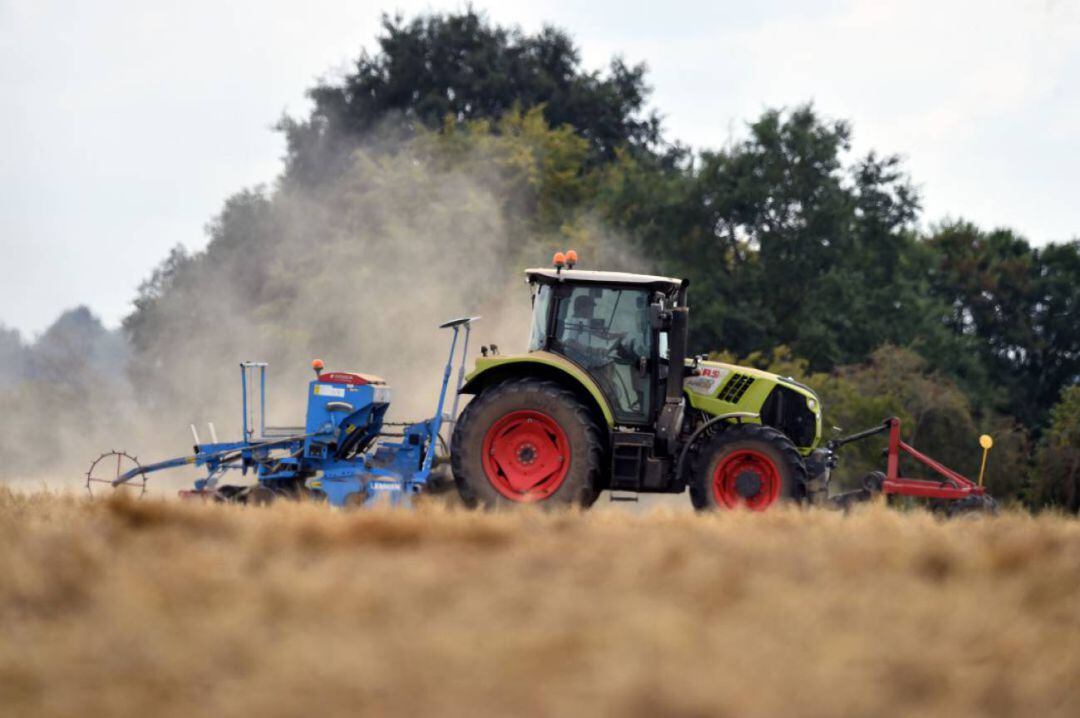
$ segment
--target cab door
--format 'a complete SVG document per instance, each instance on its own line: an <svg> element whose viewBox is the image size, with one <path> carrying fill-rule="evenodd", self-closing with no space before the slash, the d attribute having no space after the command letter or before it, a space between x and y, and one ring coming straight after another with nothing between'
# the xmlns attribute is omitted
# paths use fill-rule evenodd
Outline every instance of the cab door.
<svg viewBox="0 0 1080 718"><path fill-rule="evenodd" d="M648 291L641 289L576 284L560 286L558 292L551 347L579 365L594 379L608 399L617 423L632 425L647 425L651 423L654 411L653 380L654 333L650 325L648 309Z"/></svg>

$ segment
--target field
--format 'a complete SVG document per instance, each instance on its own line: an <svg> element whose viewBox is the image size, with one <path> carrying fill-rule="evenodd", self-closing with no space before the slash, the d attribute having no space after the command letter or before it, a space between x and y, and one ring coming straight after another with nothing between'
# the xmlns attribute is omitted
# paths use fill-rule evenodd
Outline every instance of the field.
<svg viewBox="0 0 1080 718"><path fill-rule="evenodd" d="M0 715L15 716L575 715L652 716L1080 715L1080 522L1064 517L1015 515L947 522L872 505L849 516L815 511L698 516L685 512L558 514L476 514L428 506L414 512L335 512L313 505L256 509L123 500L93 502L64 495L13 493L0 488Z"/></svg>

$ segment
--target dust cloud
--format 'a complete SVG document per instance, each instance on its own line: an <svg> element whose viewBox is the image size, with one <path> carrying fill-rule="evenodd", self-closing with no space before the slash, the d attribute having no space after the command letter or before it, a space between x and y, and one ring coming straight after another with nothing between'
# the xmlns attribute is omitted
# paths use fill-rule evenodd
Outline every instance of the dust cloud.
<svg viewBox="0 0 1080 718"><path fill-rule="evenodd" d="M240 361L268 361L268 425L302 425L311 359L322 358L328 370L358 371L382 375L394 389L390 421L419 420L433 415L451 334L437 325L459 316L480 316L471 341L469 367L482 344L496 343L504 354L525 349L530 303L522 269L546 263L552 251L571 245L564 237L536 231L512 209L520 200L492 174L438 166L406 147L393 152L372 148L355 152L346 171L312 188L292 186L282 179L273 189L257 188L234 195L208 227L208 248L193 255L177 249L144 285L123 330L109 333L85 310L79 310L79 331L56 331L81 338L75 342L52 341L54 375L25 367L28 354L40 353L47 336L28 348L0 334L0 458L0 481L77 488L91 459L106 450L127 448L144 463L191 452L190 424L197 424L205 442L207 422L213 422L222 441L241 437ZM575 243L587 267L639 270L641 265L614 234L585 217L586 238ZM484 158L472 157L466 167L485 167Z"/></svg>

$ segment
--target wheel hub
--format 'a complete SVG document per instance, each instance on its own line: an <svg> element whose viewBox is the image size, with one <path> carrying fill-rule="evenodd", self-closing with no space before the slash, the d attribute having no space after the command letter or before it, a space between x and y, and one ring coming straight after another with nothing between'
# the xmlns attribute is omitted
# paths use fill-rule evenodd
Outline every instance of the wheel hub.
<svg viewBox="0 0 1080 718"><path fill-rule="evenodd" d="M762 485L762 479L758 474L752 471L746 470L739 473L735 479L735 488L738 495L744 499L749 499L755 496L761 491Z"/></svg>
<svg viewBox="0 0 1080 718"><path fill-rule="evenodd" d="M713 495L717 506L724 508L744 507L753 510L765 510L779 499L782 481L778 466L769 455L753 449L737 449L722 457L715 466L712 483Z"/></svg>
<svg viewBox="0 0 1080 718"><path fill-rule="evenodd" d="M521 446L518 450L517 457L518 461L523 465L531 465L536 459L537 452L536 447L527 443Z"/></svg>
<svg viewBox="0 0 1080 718"><path fill-rule="evenodd" d="M493 424L484 437L482 461L485 473L490 483L501 495L514 501L533 502L548 498L562 485L569 468L569 444L565 432L552 417L539 411L519 410L505 415Z"/></svg>

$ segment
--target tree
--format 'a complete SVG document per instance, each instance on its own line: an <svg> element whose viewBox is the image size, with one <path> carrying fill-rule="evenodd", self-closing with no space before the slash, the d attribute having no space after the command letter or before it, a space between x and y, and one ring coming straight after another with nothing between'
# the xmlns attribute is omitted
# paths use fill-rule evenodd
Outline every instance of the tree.
<svg viewBox="0 0 1080 718"><path fill-rule="evenodd" d="M1036 457L1036 469L1032 483L1032 500L1036 507L1059 505L1074 513L1080 512L1080 386L1075 384L1064 389L1059 402L1050 410L1050 423L1040 442Z"/></svg>
<svg viewBox="0 0 1080 718"><path fill-rule="evenodd" d="M704 151L694 158L672 153L668 162L640 158L609 171L607 189L601 193L611 221L625 230L667 272L690 277L694 302L693 342L702 349L725 349L740 357L784 343L809 361L815 371L861 360L880 344L912 345L921 340L940 350L953 340L939 320L944 307L928 292L926 276L932 260L913 230L919 202L897 158L872 154L849 161L850 131L847 123L823 120L810 105L787 111L769 111L751 125L748 139L722 151Z"/></svg>
<svg viewBox="0 0 1080 718"><path fill-rule="evenodd" d="M119 333L106 329L98 319L85 305L63 312L36 341L29 352L28 372L34 379L56 383L64 383L79 389L85 388L101 376L112 374L119 375L126 362L128 348Z"/></svg>
<svg viewBox="0 0 1080 718"><path fill-rule="evenodd" d="M431 168L439 172L464 174L501 199L506 218L519 223L531 234L558 232L595 193L595 176L587 167L589 144L567 125L552 129L544 118L542 106L525 111L515 107L497 121L482 119L459 124L447 119L441 132L421 132L409 146L410 150L426 160Z"/></svg>
<svg viewBox="0 0 1080 718"><path fill-rule="evenodd" d="M497 120L516 106L526 110L540 105L550 127L570 126L589 143L591 163L610 161L620 147L652 148L661 141L658 116L644 110L648 92L643 64L630 66L618 58L612 60L606 74L583 70L578 50L567 33L548 26L534 35L492 24L483 16L470 8L459 14L434 14L406 21L399 16L385 16L377 54L362 53L351 73L338 82L322 82L308 92L315 105L306 121L284 120L281 126L288 140L287 178L309 184L341 170L352 148L372 139L410 138L418 127L441 128L446 117L459 123L480 119Z"/></svg>
<svg viewBox="0 0 1080 718"><path fill-rule="evenodd" d="M975 339L973 345L999 388L996 405L1031 426L1041 426L1063 386L1080 380L1080 241L1050 245L1036 250L1023 238L1006 229L984 232L971 223L959 221L944 225L927 241L935 256L932 290L948 305L947 323L956 334Z"/></svg>
<svg viewBox="0 0 1080 718"><path fill-rule="evenodd" d="M35 473L55 476L74 475L72 460L78 465L111 443L100 440L103 433L132 430L131 399L124 370L128 365L129 348L120 332L106 329L85 306L65 311L31 345L20 348L21 373L13 384L0 382L0 403L5 410L0 419L0 480L27 478ZM48 432L50 451L40 451L43 433Z"/></svg>

